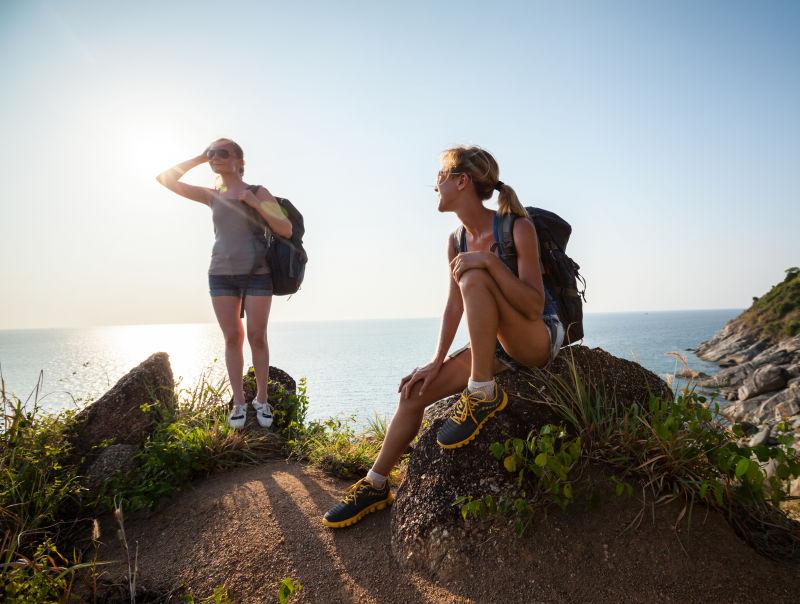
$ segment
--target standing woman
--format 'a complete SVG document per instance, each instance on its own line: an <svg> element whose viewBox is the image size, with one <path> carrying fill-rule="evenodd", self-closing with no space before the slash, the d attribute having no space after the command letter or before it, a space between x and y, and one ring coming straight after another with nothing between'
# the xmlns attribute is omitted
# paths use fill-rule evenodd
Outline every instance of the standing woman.
<svg viewBox="0 0 800 604"><path fill-rule="evenodd" d="M243 354L244 332L240 312L243 306L257 385L256 397L252 402L258 422L263 428L272 425L272 409L267 400L269 353L267 338L267 325L272 298L272 280L266 260L267 245L271 233L287 238L291 237L293 227L269 191L262 186L251 186L243 181L244 167L243 151L236 142L223 138L213 142L204 153L166 170L156 178L160 183L177 194L208 206L211 210L215 234L209 273L209 287L213 307L225 341L225 360L234 402L227 421L232 428L241 428L245 424L247 409L243 387ZM179 181L188 170L207 162L218 176L216 189L194 186Z"/></svg>
<svg viewBox="0 0 800 604"><path fill-rule="evenodd" d="M536 230L512 188L500 181L498 164L489 153L478 147L457 147L444 151L436 183L440 212L454 212L464 226L448 237L446 248L450 268L449 291L441 325L437 349L430 363L415 369L400 382L398 407L388 429L378 457L367 476L352 486L343 500L326 513L322 523L335 529L353 524L369 513L389 506L394 498L386 478L420 429L425 408L433 402L462 391L460 398L436 435L441 448L454 449L471 443L486 422L506 407L508 395L493 379L497 373L522 367L543 367L555 358L563 342L564 332L553 303L543 285ZM500 215L517 214L512 233L517 255L517 272L512 272L495 252L500 224ZM466 318L470 344L447 356L463 314ZM499 192L497 213L483 206L495 190Z"/></svg>

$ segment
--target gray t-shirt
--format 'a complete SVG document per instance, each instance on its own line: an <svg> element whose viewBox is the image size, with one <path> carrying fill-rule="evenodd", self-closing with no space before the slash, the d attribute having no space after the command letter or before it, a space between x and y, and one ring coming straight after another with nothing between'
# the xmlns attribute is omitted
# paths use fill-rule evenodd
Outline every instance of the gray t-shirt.
<svg viewBox="0 0 800 604"><path fill-rule="evenodd" d="M265 258L270 230L264 219L257 211L238 199L222 198L220 192L213 196L210 204L215 234L215 238L209 270L209 275L230 275L267 274L270 270Z"/></svg>

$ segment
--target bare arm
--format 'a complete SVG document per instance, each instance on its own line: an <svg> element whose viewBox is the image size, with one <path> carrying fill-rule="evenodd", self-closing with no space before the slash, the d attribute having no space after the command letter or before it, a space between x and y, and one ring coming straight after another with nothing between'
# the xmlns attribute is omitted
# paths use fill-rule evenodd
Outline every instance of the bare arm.
<svg viewBox="0 0 800 604"><path fill-rule="evenodd" d="M459 286L451 273L449 291L440 329L439 341L435 355L433 360L423 367L416 368L408 375L402 379L398 390L404 398L410 396L412 389L417 382L422 382L419 392L421 396L426 387L438 374L443 364L448 351L452 343L463 313L463 301ZM453 239L449 236L447 249L448 259L451 263L457 254L453 246Z"/></svg>
<svg viewBox="0 0 800 604"><path fill-rule="evenodd" d="M204 204L209 205L214 192L212 189L187 184L180 182L180 178L189 170L208 161L206 156L203 154L180 163L159 174L156 178L163 186L180 195L187 198Z"/></svg>
<svg viewBox="0 0 800 604"><path fill-rule="evenodd" d="M463 315L463 301L460 289L455 279L451 273L449 281L449 288L447 301L442 319L438 344L436 353L434 357L434 362L442 363L450 348ZM452 262L456 255L452 236L448 238L448 262Z"/></svg>
<svg viewBox="0 0 800 604"><path fill-rule="evenodd" d="M280 205L273 195L263 186L260 185L255 196L249 189L242 194L242 200L256 210L267 223L272 231L280 237L287 239L291 238L292 234L292 222L286 218Z"/></svg>
<svg viewBox="0 0 800 604"><path fill-rule="evenodd" d="M544 289L539 258L538 240L534 225L527 219L519 219L514 222L513 237L516 250L519 277L515 276L499 257L493 254L488 255L486 267L499 286L504 295L515 309L528 318L534 320L541 317L545 302Z"/></svg>

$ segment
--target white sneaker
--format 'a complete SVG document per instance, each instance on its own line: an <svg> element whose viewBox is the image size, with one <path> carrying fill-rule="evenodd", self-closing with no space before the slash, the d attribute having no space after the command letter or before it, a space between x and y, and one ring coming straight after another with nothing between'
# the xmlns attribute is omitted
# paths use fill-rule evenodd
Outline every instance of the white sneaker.
<svg viewBox="0 0 800 604"><path fill-rule="evenodd" d="M251 403L256 411L256 418L260 426L266 428L272 427L273 419L273 410L269 403L262 403L258 402L254 399Z"/></svg>
<svg viewBox="0 0 800 604"><path fill-rule="evenodd" d="M246 405L234 405L231 410L228 417L228 425L235 429L240 429L245 425L247 410Z"/></svg>

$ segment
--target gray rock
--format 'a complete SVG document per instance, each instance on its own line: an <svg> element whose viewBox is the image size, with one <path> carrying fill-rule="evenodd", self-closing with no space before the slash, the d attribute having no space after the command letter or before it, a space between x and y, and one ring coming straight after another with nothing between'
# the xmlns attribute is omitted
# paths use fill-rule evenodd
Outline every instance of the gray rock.
<svg viewBox="0 0 800 604"><path fill-rule="evenodd" d="M800 335L783 340L778 345L779 349L785 350L792 353L800 353Z"/></svg>
<svg viewBox="0 0 800 604"><path fill-rule="evenodd" d="M105 448L93 462L89 466L85 473L86 479L85 485L90 489L95 489L110 479L116 474L133 470L136 466L136 461L135 457L139 449L136 445L116 444Z"/></svg>
<svg viewBox="0 0 800 604"><path fill-rule="evenodd" d="M759 341L754 332L749 330L742 323L732 320L725 325L711 340L704 342L697 347L696 354L701 358L711 361L719 361L731 355L739 354L745 351L751 352L753 357L768 345Z"/></svg>
<svg viewBox="0 0 800 604"><path fill-rule="evenodd" d="M759 367L765 365L783 365L791 362L793 357L791 353L782 349L777 345L765 350L751 360L751 364L756 367Z"/></svg>
<svg viewBox="0 0 800 604"><path fill-rule="evenodd" d="M800 384L791 384L791 385L775 394L772 394L762 406L770 409L775 419L782 419L794 416L800 413Z"/></svg>
<svg viewBox="0 0 800 604"><path fill-rule="evenodd" d="M739 400L745 400L763 393L778 390L784 387L787 381L787 377L786 370L782 367L771 365L767 365L757 368L752 376L746 380L744 384L738 389L738 396Z"/></svg>
<svg viewBox="0 0 800 604"><path fill-rule="evenodd" d="M760 464L763 471L767 479L771 478L774 476L777 469L778 463L776 459L770 459L766 462Z"/></svg>
<svg viewBox="0 0 800 604"><path fill-rule="evenodd" d="M795 364L791 365L786 368L788 377L791 381L795 379L800 378L800 362Z"/></svg>
<svg viewBox="0 0 800 604"><path fill-rule="evenodd" d="M710 378L702 381L697 384L701 387L709 388L722 387L737 387L742 384L749 374L756 369L749 362L741 365L724 369L720 371Z"/></svg>
<svg viewBox="0 0 800 604"><path fill-rule="evenodd" d="M154 354L123 377L103 396L80 412L75 418L75 426L69 437L72 447L72 461L80 464L83 471L103 452L102 446L108 443L140 446L153 431L158 423L163 408L174 408L175 398L173 377L167 354L162 352Z"/></svg>
<svg viewBox="0 0 800 604"><path fill-rule="evenodd" d="M759 432L749 439L748 444L749 447L754 447L765 443L770 435L771 430L771 426L765 424L759 431Z"/></svg>
<svg viewBox="0 0 800 604"><path fill-rule="evenodd" d="M733 422L739 422L744 420L760 426L763 422L760 417L760 408L765 401L769 398L769 395L763 395L743 401L739 401L729 405L720 410L722 414Z"/></svg>

